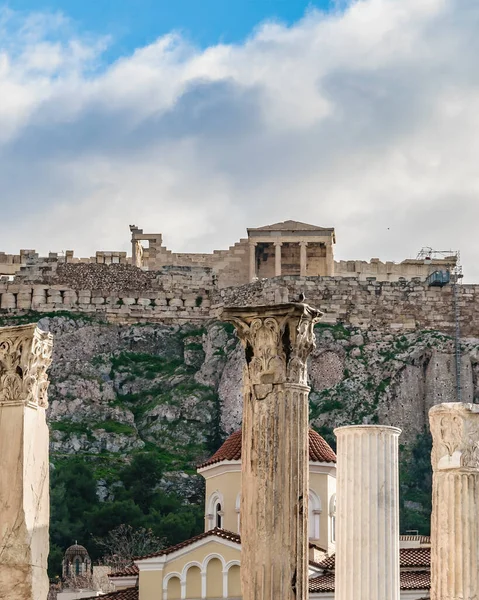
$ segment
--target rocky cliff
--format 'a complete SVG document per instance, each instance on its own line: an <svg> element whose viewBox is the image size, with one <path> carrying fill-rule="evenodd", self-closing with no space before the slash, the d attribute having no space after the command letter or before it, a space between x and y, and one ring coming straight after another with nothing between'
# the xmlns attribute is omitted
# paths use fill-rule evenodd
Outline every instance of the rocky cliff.
<svg viewBox="0 0 479 600"><path fill-rule="evenodd" d="M58 315L40 315L40 326L54 334L54 358L50 373L51 380L49 418L53 462L81 454L91 464L98 482L98 494L103 499L114 497L118 471L137 451L152 451L161 456L165 468L162 483L166 490L174 488L194 502L199 498L200 479L195 474L195 465L216 449L225 436L240 425L242 408L241 384L243 357L232 326L212 320L200 328L196 325L168 326L157 324L111 324L96 318L64 313ZM313 426L334 444L332 429L338 425L358 423L379 423L396 425L404 429L400 444L411 445L427 430L427 411L434 403L456 400L456 382L454 344L450 337L435 331L394 334L337 325L316 326L317 346L310 360L310 413ZM465 338L462 342L461 387L463 401L474 402L479 396L479 340ZM2 318L2 324L28 320L33 316Z"/></svg>

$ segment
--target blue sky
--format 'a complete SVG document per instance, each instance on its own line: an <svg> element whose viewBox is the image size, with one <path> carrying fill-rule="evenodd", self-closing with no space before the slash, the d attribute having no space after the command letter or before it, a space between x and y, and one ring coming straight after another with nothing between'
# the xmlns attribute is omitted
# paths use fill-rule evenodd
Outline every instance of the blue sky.
<svg viewBox="0 0 479 600"><path fill-rule="evenodd" d="M327 10L332 0L10 0L6 5L13 10L22 11L60 12L72 19L74 27L80 30L102 35L111 35L111 44L105 58L112 60L119 56L127 55L137 48L149 44L159 37L173 30L179 31L187 38L203 48L218 43L238 43L250 34L258 24L265 20L278 20L289 25L304 16L306 12L315 9Z"/></svg>
<svg viewBox="0 0 479 600"><path fill-rule="evenodd" d="M461 251L466 278L479 282L479 202L479 69L479 2L475 0L336 0L331 11L320 0L9 0L8 9L0 4L0 251L18 252L20 248L35 248L42 253L74 249L76 256L93 256L96 250L129 250L129 223L162 235L164 244L173 251L204 252L226 248L245 235L246 228L291 219L337 228L336 258L396 260L415 257L421 246Z"/></svg>

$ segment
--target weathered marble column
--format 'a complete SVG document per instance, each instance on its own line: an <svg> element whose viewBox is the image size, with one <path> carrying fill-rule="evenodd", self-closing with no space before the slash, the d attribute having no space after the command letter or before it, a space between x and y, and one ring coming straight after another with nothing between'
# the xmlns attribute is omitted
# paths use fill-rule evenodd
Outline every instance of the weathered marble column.
<svg viewBox="0 0 479 600"><path fill-rule="evenodd" d="M281 254L282 242L274 242L275 250L275 276L281 276L282 271L281 264Z"/></svg>
<svg viewBox="0 0 479 600"><path fill-rule="evenodd" d="M302 242L299 242L300 248L300 276L304 277L305 276L307 275L307 247L308 243L304 241L300 241Z"/></svg>
<svg viewBox="0 0 479 600"><path fill-rule="evenodd" d="M431 574L431 600L477 600L479 596L479 404L445 403L433 407L429 412L431 431L433 438L432 464L433 470Z"/></svg>
<svg viewBox="0 0 479 600"><path fill-rule="evenodd" d="M0 328L0 600L46 600L48 593L47 561L49 546L49 436L45 416L48 382L46 371L51 361L52 336L39 330L35 325Z"/></svg>
<svg viewBox="0 0 479 600"><path fill-rule="evenodd" d="M249 241L249 280L251 284L256 278L256 242Z"/></svg>
<svg viewBox="0 0 479 600"><path fill-rule="evenodd" d="M245 351L242 465L241 531L242 537L242 562L241 571L243 600L306 600L308 596L308 493L309 489L307 357L314 346L314 325L322 315L319 311L304 304L293 304L224 309L222 319L234 323Z"/></svg>
<svg viewBox="0 0 479 600"><path fill-rule="evenodd" d="M399 600L400 595L399 546L399 506L398 445L399 429L385 426L364 425L343 427L334 430L337 437L337 490L335 596L336 600Z"/></svg>

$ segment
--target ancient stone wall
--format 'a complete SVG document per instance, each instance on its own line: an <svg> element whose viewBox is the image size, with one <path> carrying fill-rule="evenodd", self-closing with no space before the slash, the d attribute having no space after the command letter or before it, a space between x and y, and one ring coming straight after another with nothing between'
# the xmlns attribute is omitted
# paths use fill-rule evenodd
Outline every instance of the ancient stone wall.
<svg viewBox="0 0 479 600"><path fill-rule="evenodd" d="M102 313L111 320L169 322L197 321L217 317L221 305L245 306L293 301L303 293L310 304L325 312L325 322L332 324L339 322L366 329L373 328L391 332L429 329L451 333L455 330L453 286L431 287L418 280L394 282L362 281L354 277L309 277L287 276L261 280L241 286L221 288L212 269L200 267L164 267L159 271L145 271L128 265L76 264L62 264L53 269L37 273L37 277L19 276L13 281L0 281L0 310L49 312L63 310L69 310L87 313ZM463 337L479 337L479 285L459 285L460 330Z"/></svg>

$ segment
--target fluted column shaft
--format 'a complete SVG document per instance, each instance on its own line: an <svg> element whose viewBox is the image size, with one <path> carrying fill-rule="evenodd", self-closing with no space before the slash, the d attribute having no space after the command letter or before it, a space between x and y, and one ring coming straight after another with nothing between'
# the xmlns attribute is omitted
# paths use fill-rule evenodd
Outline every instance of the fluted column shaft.
<svg viewBox="0 0 479 600"><path fill-rule="evenodd" d="M234 322L245 349L245 356L242 458L242 502L241 506L242 562L241 574L243 600L308 600L308 502L309 480L308 443L308 393L306 360L314 345L314 325L321 313L303 304L285 304L266 307L224 309L222 318Z"/></svg>
<svg viewBox="0 0 479 600"><path fill-rule="evenodd" d="M252 282L256 279L256 242L249 241L249 281Z"/></svg>
<svg viewBox="0 0 479 600"><path fill-rule="evenodd" d="M431 535L431 600L477 600L479 596L479 406L471 404L453 403L445 403L433 407L429 413L433 443L432 462L433 472L432 522Z"/></svg>
<svg viewBox="0 0 479 600"><path fill-rule="evenodd" d="M393 427L367 425L337 428L335 432L337 439L337 489L335 591L335 600L399 600L400 591L399 570L399 492L398 469L398 438L401 430Z"/></svg>
<svg viewBox="0 0 479 600"><path fill-rule="evenodd" d="M274 242L275 252L275 276L277 277L281 276L282 270L282 260L281 253L282 243L280 242Z"/></svg>

